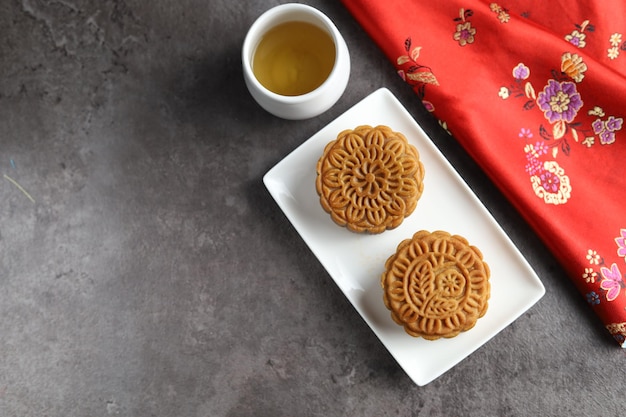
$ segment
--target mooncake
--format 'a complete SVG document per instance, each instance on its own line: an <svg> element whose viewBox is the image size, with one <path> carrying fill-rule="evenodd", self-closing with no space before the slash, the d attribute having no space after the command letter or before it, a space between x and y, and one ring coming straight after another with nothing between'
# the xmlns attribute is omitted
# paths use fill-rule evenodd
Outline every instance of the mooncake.
<svg viewBox="0 0 626 417"><path fill-rule="evenodd" d="M320 204L336 224L343 226L354 232L377 234L397 227L414 211L424 188L424 167L417 149L409 143L402 133L393 131L390 127L381 125L374 127L363 125L351 130L341 131L336 138L327 144L316 166L316 190L320 198Z"/></svg>
<svg viewBox="0 0 626 417"><path fill-rule="evenodd" d="M381 280L384 304L391 312L392 319L403 328L409 335L430 340L454 337L474 327L478 319L486 315L490 293L490 270L479 249L470 245L464 237L441 231L420 231L399 244L395 253L387 259Z"/></svg>

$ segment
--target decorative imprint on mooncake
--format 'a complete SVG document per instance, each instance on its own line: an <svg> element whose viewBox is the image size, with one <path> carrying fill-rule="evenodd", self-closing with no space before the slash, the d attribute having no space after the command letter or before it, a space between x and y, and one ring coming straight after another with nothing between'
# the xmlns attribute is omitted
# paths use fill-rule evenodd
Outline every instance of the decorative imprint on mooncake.
<svg viewBox="0 0 626 417"><path fill-rule="evenodd" d="M424 168L417 151L401 133L395 132L387 126L360 126L355 129L342 131L336 139L327 145L317 165L316 189L320 197L320 203L336 223L356 232L380 233L388 229L392 229L401 224L405 217L413 212L423 191Z"/></svg>
<svg viewBox="0 0 626 417"><path fill-rule="evenodd" d="M475 246L470 246L465 238L442 231L432 232L420 231L411 238L401 242L395 254L387 260L381 282L384 292L384 303L391 312L393 320L404 327L405 331L412 336L433 340L443 337L450 338L474 327L478 319L486 313L490 294L489 267L483 260L482 254Z"/></svg>

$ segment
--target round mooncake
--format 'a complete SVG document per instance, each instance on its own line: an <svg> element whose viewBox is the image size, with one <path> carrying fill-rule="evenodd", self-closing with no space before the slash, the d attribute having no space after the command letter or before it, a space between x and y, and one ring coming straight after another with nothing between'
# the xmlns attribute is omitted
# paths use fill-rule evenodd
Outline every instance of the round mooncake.
<svg viewBox="0 0 626 417"><path fill-rule="evenodd" d="M465 238L442 231L431 232L419 231L410 239L406 239L399 244L395 253L387 259L381 281L384 293L383 298L385 305L391 312L392 319L404 328L409 335L430 340L453 337L474 327L478 319L484 316L487 310L490 293L490 270L479 249L469 245Z"/></svg>
<svg viewBox="0 0 626 417"><path fill-rule="evenodd" d="M347 227L350 231L376 234L399 226L407 216L413 212L423 191L424 167L416 148L408 142L404 135L386 126L373 127L364 125L351 130L342 131L336 139L327 144L317 164L316 190L320 197L320 203L324 209L338 225Z"/></svg>

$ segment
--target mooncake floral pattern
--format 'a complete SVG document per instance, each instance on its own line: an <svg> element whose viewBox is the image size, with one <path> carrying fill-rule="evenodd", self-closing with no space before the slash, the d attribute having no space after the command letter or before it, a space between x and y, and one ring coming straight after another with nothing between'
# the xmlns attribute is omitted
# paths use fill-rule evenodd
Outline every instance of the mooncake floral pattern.
<svg viewBox="0 0 626 417"><path fill-rule="evenodd" d="M473 327L478 319L486 313L490 294L489 267L483 260L482 254L477 248L470 246L465 238L440 231L435 232L419 231L410 239L405 240L399 244L396 253L389 258L385 264L386 270L381 279L384 292L384 301L394 321L402 326L409 335L430 340L453 337Z"/></svg>
<svg viewBox="0 0 626 417"><path fill-rule="evenodd" d="M317 165L316 189L320 197L320 203L336 223L356 232L379 233L399 226L405 218L413 212L423 191L424 168L417 151L402 134L386 126L360 126L355 129L341 132L336 139L327 145Z"/></svg>

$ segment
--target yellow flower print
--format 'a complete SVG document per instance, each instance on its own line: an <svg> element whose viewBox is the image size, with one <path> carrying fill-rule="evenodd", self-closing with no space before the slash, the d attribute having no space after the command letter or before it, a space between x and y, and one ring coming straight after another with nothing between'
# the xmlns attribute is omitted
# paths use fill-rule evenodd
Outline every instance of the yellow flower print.
<svg viewBox="0 0 626 417"><path fill-rule="evenodd" d="M591 115L599 116L600 117L604 117L605 115L605 114L602 108L598 106L594 106L594 108L588 111L588 114Z"/></svg>
<svg viewBox="0 0 626 417"><path fill-rule="evenodd" d="M587 66L579 55L567 52L562 55L561 64L561 71L563 72L573 79L577 83L581 82L584 77L584 73L587 69Z"/></svg>
<svg viewBox="0 0 626 417"><path fill-rule="evenodd" d="M589 249L587 253L586 258L589 262L589 263L593 265L595 264L596 265L600 264L600 257L596 250Z"/></svg>
<svg viewBox="0 0 626 417"><path fill-rule="evenodd" d="M618 33L613 33L615 34L612 34L609 41L612 47L613 46L615 47L619 46L622 40L622 34Z"/></svg>
<svg viewBox="0 0 626 417"><path fill-rule="evenodd" d="M620 45L622 41L622 34L620 33L614 33L609 37L609 42L611 46L612 47L607 50L607 55L609 59L613 60L617 58L619 56L620 52Z"/></svg>
<svg viewBox="0 0 626 417"><path fill-rule="evenodd" d="M594 268L585 268L585 270L583 274L582 273L582 278L588 283L594 283L597 277L597 273L592 269Z"/></svg>
<svg viewBox="0 0 626 417"><path fill-rule="evenodd" d="M497 14L497 16L498 20L502 23L508 23L510 19L510 16L507 9L503 8L496 3L491 3L490 6L490 10L495 13Z"/></svg>

